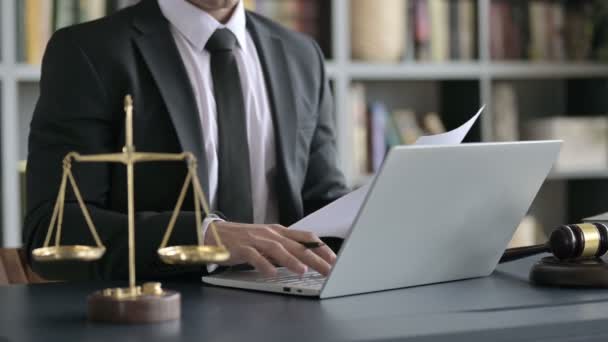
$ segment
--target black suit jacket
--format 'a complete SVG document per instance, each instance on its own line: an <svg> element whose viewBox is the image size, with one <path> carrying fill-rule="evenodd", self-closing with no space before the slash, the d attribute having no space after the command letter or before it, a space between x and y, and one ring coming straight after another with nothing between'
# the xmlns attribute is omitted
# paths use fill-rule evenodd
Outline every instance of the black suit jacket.
<svg viewBox="0 0 608 342"><path fill-rule="evenodd" d="M134 143L138 151L155 152L192 151L199 160L199 176L206 190L207 177L202 132L193 92L169 27L155 0L146 0L137 5L102 19L56 31L49 43L43 60L39 99L31 122L27 174L27 213L23 236L28 250L41 246L48 227L62 172L61 162L66 153L74 151L84 154L116 152L125 144L123 101L125 94L132 94L134 99ZM254 40L261 60L272 108L277 146L277 189L281 224L288 225L346 193L343 178L336 164L333 106L322 54L313 40L288 30L254 13L247 13L247 28ZM65 264L57 265L33 263L34 269L47 277L62 278L115 279L127 277L127 233L126 170L122 164L74 164L73 171L103 241L108 249L102 260L89 264ZM155 278L185 274L200 275L202 267L167 266L161 263L156 253L186 173L184 163L144 163L135 166L136 236L136 269L139 278ZM72 192L67 193L62 244L94 244ZM196 237L192 199L189 194L169 244L196 244Z"/></svg>

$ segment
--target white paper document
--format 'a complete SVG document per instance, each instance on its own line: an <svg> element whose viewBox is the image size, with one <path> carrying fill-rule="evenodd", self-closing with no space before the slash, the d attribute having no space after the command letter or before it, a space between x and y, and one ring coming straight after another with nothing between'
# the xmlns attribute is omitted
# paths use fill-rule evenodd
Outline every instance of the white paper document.
<svg viewBox="0 0 608 342"><path fill-rule="evenodd" d="M595 222L602 223L606 224L608 221L608 212L600 214L591 217L585 218L582 220L585 222ZM324 209L323 207L321 210ZM308 217L312 215L307 216Z"/></svg>
<svg viewBox="0 0 608 342"><path fill-rule="evenodd" d="M415 145L453 145L460 144L468 133L478 118L485 108L485 105L483 105L474 116L465 123L459 127L451 131L439 134L428 136L423 136L418 139L415 143Z"/></svg>
<svg viewBox="0 0 608 342"><path fill-rule="evenodd" d="M345 238L351 227L373 181L369 180L365 185L305 217L299 221L290 226L290 228L313 232L317 235L323 237L334 237ZM478 118L485 107L485 104L474 116L461 126L451 131L445 133L429 136L420 137L414 145L453 145L460 144Z"/></svg>

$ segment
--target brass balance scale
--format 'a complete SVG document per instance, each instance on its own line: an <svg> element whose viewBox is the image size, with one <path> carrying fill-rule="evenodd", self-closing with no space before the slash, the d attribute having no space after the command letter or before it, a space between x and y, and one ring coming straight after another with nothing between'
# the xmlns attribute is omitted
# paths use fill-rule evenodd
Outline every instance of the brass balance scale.
<svg viewBox="0 0 608 342"><path fill-rule="evenodd" d="M120 323L133 323L156 322L179 319L181 312L180 296L178 292L162 289L161 283L146 283L141 286L136 285L134 229L135 225L134 189L134 164L139 162L182 161L187 162L188 172L176 204L157 253L163 262L169 264L196 264L217 263L227 260L230 254L222 243L214 223L209 224L217 246L204 245L201 226L202 222L201 205L206 215L210 210L197 175L197 161L193 154L188 152L174 154L168 153L148 153L136 152L133 143L133 107L131 95L127 95L125 99L126 127L126 145L120 153L83 155L73 152L68 153L63 160L63 173L58 194L43 247L32 251L33 258L40 262L67 261L80 261L84 262L98 260L104 255L106 249L100 238L71 171L72 162L100 162L121 163L126 165L127 171L129 288L108 288L91 294L88 299L88 316L90 320ZM95 241L96 246L72 245L61 245L61 236L66 190L69 181L87 225ZM193 185L197 240L198 245L167 246L188 189ZM55 231L54 246L50 245L52 236Z"/></svg>

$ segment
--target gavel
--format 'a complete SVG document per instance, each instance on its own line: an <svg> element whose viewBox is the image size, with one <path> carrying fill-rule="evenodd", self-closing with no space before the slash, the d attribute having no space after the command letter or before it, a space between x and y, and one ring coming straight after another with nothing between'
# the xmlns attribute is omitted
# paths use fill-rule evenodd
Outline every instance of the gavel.
<svg viewBox="0 0 608 342"><path fill-rule="evenodd" d="M537 245L507 249L499 261L501 263L507 262L546 252L554 255L558 260L565 261L579 260L597 258L603 256L608 250L608 228L605 224L599 223L580 223L560 226L553 231L547 243Z"/></svg>

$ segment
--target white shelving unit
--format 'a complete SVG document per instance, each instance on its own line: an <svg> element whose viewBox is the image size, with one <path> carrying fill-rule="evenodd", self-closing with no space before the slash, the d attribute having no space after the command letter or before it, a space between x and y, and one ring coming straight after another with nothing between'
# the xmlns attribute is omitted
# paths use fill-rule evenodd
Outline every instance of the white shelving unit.
<svg viewBox="0 0 608 342"><path fill-rule="evenodd" d="M551 180L574 180L597 179L608 179L608 170L590 170L588 171L568 171L550 172L548 179Z"/></svg>
<svg viewBox="0 0 608 342"><path fill-rule="evenodd" d="M11 247L20 245L21 239L21 214L20 201L18 197L19 191L18 156L19 134L27 134L23 132L18 132L19 109L17 105L18 101L18 78L15 73L16 57L16 15L16 0L5 0L0 3L0 37L1 41L0 82L1 91L0 104L0 116L1 120L0 129L1 138L0 138L2 162L1 177L2 229L2 239L4 246Z"/></svg>
<svg viewBox="0 0 608 342"><path fill-rule="evenodd" d="M333 82L340 163L350 183L355 182L358 175L353 174L352 120L349 110L349 87L352 82L387 82L390 87L391 82L431 82L451 80L476 81L479 87L478 103L486 104L486 110L481 119L481 138L485 141L492 141L492 127L493 111L491 94L494 82L504 80L541 80L591 78L608 78L608 65L583 63L494 62L490 60L489 45L489 17L490 0L478 0L478 33L479 59L471 62L415 63L380 64L354 61L350 59L350 8L349 0L332 0L332 60L327 62L327 70ZM0 98L2 170L2 240L5 246L18 246L21 242L21 214L20 201L16 199L19 189L18 160L25 158L29 122L38 93L38 83L40 76L40 66L25 65L16 60L16 5L18 0L1 0L0 5ZM551 173L550 180L608 178L608 169L604 171L585 172Z"/></svg>
<svg viewBox="0 0 608 342"><path fill-rule="evenodd" d="M334 81L338 132L338 140L342 166L350 182L359 182L358 176L351 173L352 168L352 131L353 125L349 111L348 87L352 82L381 81L431 81L464 80L479 82L479 103L486 104L486 109L481 118L481 131L482 141L493 141L493 115L492 90L494 82L506 80L543 80L589 78L608 78L608 64L590 63L570 63L510 61L506 62L490 60L490 34L489 12L491 0L477 0L478 10L478 35L479 59L471 62L421 63L414 62L394 63L372 63L353 61L350 57L349 12L350 14L349 0L333 0L333 60L327 63L328 72ZM551 179L565 179L608 178L608 169L604 172L587 172L553 173Z"/></svg>
<svg viewBox="0 0 608 342"><path fill-rule="evenodd" d="M356 62L347 62L344 66L340 66L333 62L327 62L328 73L333 76L338 75L341 68L352 78L360 81L373 80L478 80L485 77L495 80L540 79L556 79L571 78L608 77L608 65L596 63L553 63L497 62L488 63L472 62L452 62L440 64L432 63L415 63L383 64Z"/></svg>

